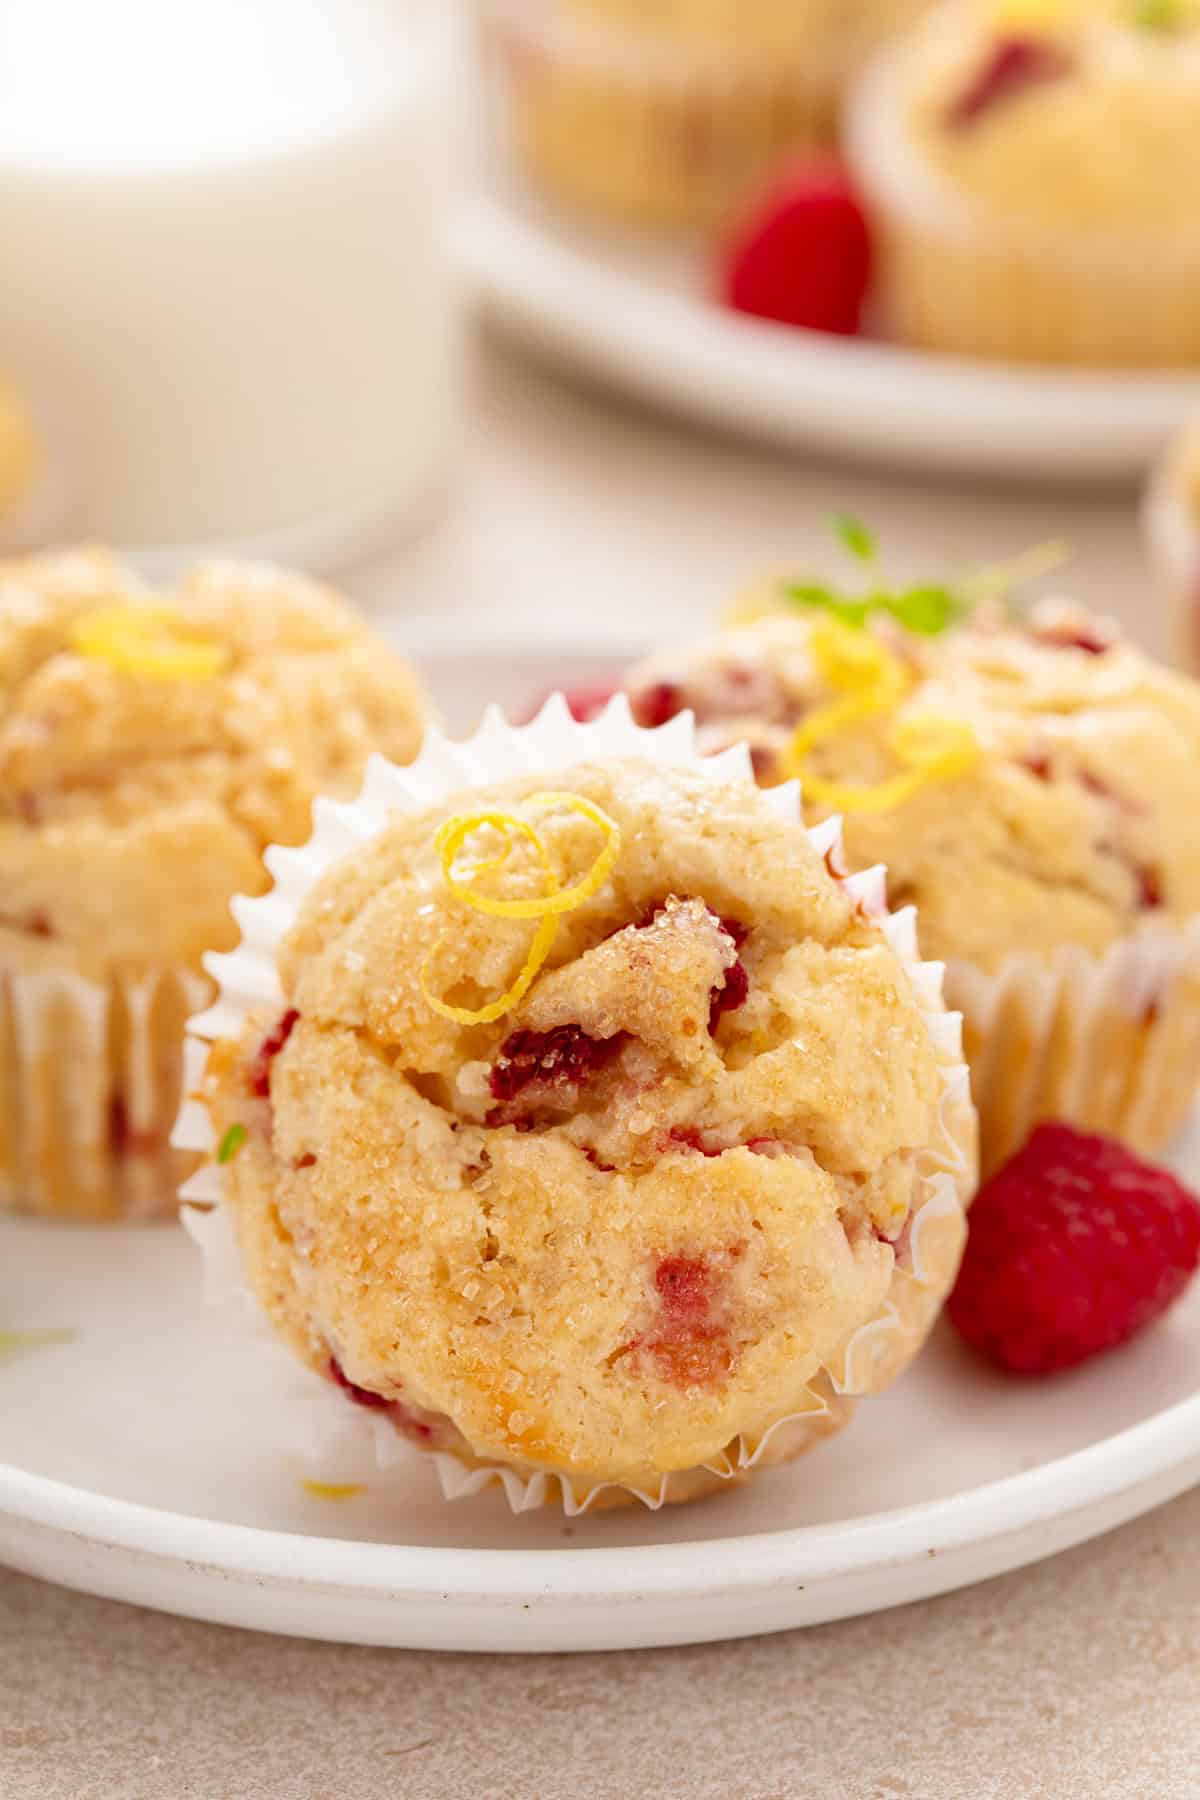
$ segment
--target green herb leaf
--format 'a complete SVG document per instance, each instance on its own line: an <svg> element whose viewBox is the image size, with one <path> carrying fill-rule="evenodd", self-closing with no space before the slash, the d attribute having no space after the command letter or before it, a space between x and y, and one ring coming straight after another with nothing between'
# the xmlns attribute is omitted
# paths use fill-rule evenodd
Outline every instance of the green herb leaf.
<svg viewBox="0 0 1200 1800"><path fill-rule="evenodd" d="M877 543L874 535L856 516L839 512L832 515L831 520L832 529L844 548L857 560L864 563L874 563L877 556Z"/></svg>
<svg viewBox="0 0 1200 1800"><path fill-rule="evenodd" d="M238 1122L231 1125L222 1136L216 1154L216 1162L222 1166L231 1162L245 1144L248 1134L245 1124Z"/></svg>
<svg viewBox="0 0 1200 1800"><path fill-rule="evenodd" d="M77 1334L71 1329L44 1329L21 1331L0 1331L0 1360L20 1354L25 1351L71 1341Z"/></svg>
<svg viewBox="0 0 1200 1800"><path fill-rule="evenodd" d="M964 616L967 609L964 602L948 587L932 585L917 585L891 596L887 603L887 610L904 628L916 634L928 636L939 635Z"/></svg>
<svg viewBox="0 0 1200 1800"><path fill-rule="evenodd" d="M838 598L829 587L816 584L796 583L782 586L782 593L787 600L799 606L824 609L833 609L838 603Z"/></svg>

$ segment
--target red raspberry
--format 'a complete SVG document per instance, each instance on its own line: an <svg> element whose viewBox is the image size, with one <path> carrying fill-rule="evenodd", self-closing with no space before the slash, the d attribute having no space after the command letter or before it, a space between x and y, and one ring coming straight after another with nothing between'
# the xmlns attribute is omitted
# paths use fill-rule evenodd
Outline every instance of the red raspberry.
<svg viewBox="0 0 1200 1800"><path fill-rule="evenodd" d="M595 719L619 690L617 686L610 684L582 684L561 689L571 717L582 724ZM550 690L543 694L528 713L526 722L536 717L551 694L558 690Z"/></svg>
<svg viewBox="0 0 1200 1800"><path fill-rule="evenodd" d="M657 728L667 723L683 710L686 704L686 698L682 688L673 683L659 682L630 695L630 704L635 721L644 728Z"/></svg>
<svg viewBox="0 0 1200 1800"><path fill-rule="evenodd" d="M864 211L844 169L835 159L824 156L790 163L734 228L722 252L718 281L720 297L734 310L808 329L852 336L859 332L871 274L871 245Z"/></svg>
<svg viewBox="0 0 1200 1800"><path fill-rule="evenodd" d="M985 1184L972 1206L967 1250L947 1313L965 1340L1002 1367L1020 1374L1043 1375L1069 1368L1128 1340L1160 1316L1183 1291L1200 1262L1200 1202L1167 1172L1144 1163L1122 1144L1057 1123L1039 1125L1023 1149Z"/></svg>

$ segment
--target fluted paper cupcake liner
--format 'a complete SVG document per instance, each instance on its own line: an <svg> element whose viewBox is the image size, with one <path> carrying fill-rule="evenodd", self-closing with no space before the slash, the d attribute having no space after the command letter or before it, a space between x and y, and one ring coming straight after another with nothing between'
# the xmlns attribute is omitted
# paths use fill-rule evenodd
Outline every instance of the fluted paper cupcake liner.
<svg viewBox="0 0 1200 1800"><path fill-rule="evenodd" d="M1179 665L1193 674L1200 675L1200 431L1193 430L1185 442L1175 447L1158 465L1148 486L1143 511L1145 533L1170 621L1172 654Z"/></svg>
<svg viewBox="0 0 1200 1800"><path fill-rule="evenodd" d="M661 39L572 12L561 0L477 0L485 58L509 132L527 169L556 201L613 221L670 229L700 226L719 221L785 150L800 145L832 142L844 60L837 50L798 33L796 55L786 58Z"/></svg>
<svg viewBox="0 0 1200 1800"><path fill-rule="evenodd" d="M71 971L0 971L0 1208L56 1217L95 1220L145 1218L174 1211L179 1183L196 1159L171 1147L169 1138L182 1093L184 1021L212 994L211 982L197 972L179 967L101 983Z"/></svg>
<svg viewBox="0 0 1200 1800"><path fill-rule="evenodd" d="M881 322L889 335L915 346L983 358L1082 365L1160 367L1200 362L1200 228L1191 237L1051 227L993 216L943 179L910 137L904 111L903 50L883 54L852 92L845 123L847 156L879 236Z"/></svg>
<svg viewBox="0 0 1200 1800"><path fill-rule="evenodd" d="M918 1186L887 1300L810 1382L803 1404L759 1434L737 1436L715 1459L697 1468L665 1475L652 1487L597 1482L554 1470L504 1464L474 1455L465 1441L432 1457L448 1499L499 1483L515 1512L558 1498L569 1514L634 1498L653 1508L743 1480L756 1467L791 1458L847 1421L857 1397L886 1387L919 1349L953 1280L965 1235L964 1208L973 1190L976 1170L976 1129L958 1017L941 1010L942 966L919 961L912 908L889 914L882 868L841 878L842 889L877 923L907 972L938 1055L943 1078L937 1140L920 1158ZM189 1024L188 1093L197 1091L210 1043L242 1033L251 1014L283 1004L274 956L311 887L329 866L382 830L395 812L425 809L466 789L541 770L560 772L584 762L631 756L666 766L688 766L716 783L754 782L744 745L713 758L698 755L690 712L653 731L636 726L623 695L588 725L573 721L561 695L555 695L529 724L514 728L493 708L472 738L458 744L430 732L419 760L403 769L373 757L358 801L345 804L317 801L311 841L299 848L269 850L266 861L277 885L268 896L233 903L244 936L237 950L205 959L220 989L215 1004ZM229 1233L223 1220L223 1171L210 1161L181 1190L185 1202L221 1209L222 1219L191 1221L221 1294L230 1294ZM185 1150L213 1153L213 1131L206 1109L192 1097L181 1113L174 1140ZM840 867L841 822L830 819L808 833L829 867ZM762 795L779 817L799 822L801 797L794 782Z"/></svg>
<svg viewBox="0 0 1200 1800"><path fill-rule="evenodd" d="M1019 1149L1039 1120L1056 1119L1121 1138L1143 1153L1157 1153L1183 1123L1200 1083L1200 918L1180 928L1164 924L1115 944L1101 956L1069 945L1048 959L1032 953L1010 955L994 974L951 962L946 977L947 998L962 1011L986 1175Z"/></svg>

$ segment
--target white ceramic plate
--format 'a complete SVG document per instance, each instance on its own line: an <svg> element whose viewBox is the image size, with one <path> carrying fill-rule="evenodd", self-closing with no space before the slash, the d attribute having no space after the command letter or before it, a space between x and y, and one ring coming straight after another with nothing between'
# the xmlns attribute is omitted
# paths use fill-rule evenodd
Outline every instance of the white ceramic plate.
<svg viewBox="0 0 1200 1800"><path fill-rule="evenodd" d="M787 449L821 451L920 471L1081 485L1139 480L1176 425L1200 410L1200 374L1075 372L990 364L782 327L732 314L705 299L705 271L694 256L584 232L548 214L502 173L479 195L461 226L460 256L469 279L495 321L546 354L628 393L694 420Z"/></svg>
<svg viewBox="0 0 1200 1800"><path fill-rule="evenodd" d="M337 1502L307 1494L301 1465L284 1452L271 1364L229 1337L199 1299L196 1253L177 1228L71 1229L0 1220L0 1324L8 1328L73 1327L75 1338L0 1363L0 1560L60 1583L178 1613L311 1637L431 1648L526 1650L618 1648L703 1640L799 1626L912 1600L995 1575L1079 1542L1175 1495L1200 1477L1200 1284L1161 1327L1107 1360L1048 1384L1011 1383L975 1363L945 1328L891 1395L865 1402L850 1429L805 1460L703 1504L651 1514L640 1508L568 1521L551 1509L513 1519L499 1494L447 1505L419 1456L385 1478L372 1473L356 1434L362 1418L348 1407L345 1464L321 1474L368 1482L365 1493ZM489 694L518 711L556 681L605 679L623 660L608 653L509 647L483 655L424 658L453 725L465 729ZM1176 1160L1200 1180L1200 1118Z"/></svg>

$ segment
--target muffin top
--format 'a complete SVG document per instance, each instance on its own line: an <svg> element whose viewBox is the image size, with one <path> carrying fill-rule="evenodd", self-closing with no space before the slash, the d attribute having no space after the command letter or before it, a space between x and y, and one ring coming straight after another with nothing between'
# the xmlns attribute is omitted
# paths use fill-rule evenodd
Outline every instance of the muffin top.
<svg viewBox="0 0 1200 1800"><path fill-rule="evenodd" d="M268 842L295 843L308 835L313 795L353 791L372 748L407 761L420 746L426 703L409 667L363 628L349 607L319 584L263 566L218 563L198 570L169 595L153 592L104 551L81 550L0 564L0 958L28 968L67 966L92 972L197 962L202 952L235 941L229 898L267 885L260 852Z"/></svg>
<svg viewBox="0 0 1200 1800"><path fill-rule="evenodd" d="M1028 5L969 2L937 13L919 30L902 59L903 106L911 140L948 187L984 207L994 219L1099 232L1200 232L1200 201L1195 183L1171 173L1200 166L1200 7L1187 0L1042 0Z"/></svg>
<svg viewBox="0 0 1200 1800"><path fill-rule="evenodd" d="M393 822L310 890L278 956L283 1011L213 1049L203 1093L227 1157L224 1188L256 1292L304 1358L394 1415L421 1442L513 1464L633 1484L705 1462L733 1439L815 1405L808 1384L887 1297L931 1144L938 1143L948 1054L906 966L806 836L746 781L726 786L697 771L624 760L520 779Z"/></svg>
<svg viewBox="0 0 1200 1800"><path fill-rule="evenodd" d="M768 785L799 774L810 818L843 812L847 855L853 867L887 864L891 904L916 903L924 954L992 969L1012 950L1048 954L1070 943L1095 951L1167 917L1182 921L1200 910L1200 823L1194 803L1195 771L1200 765L1200 686L1149 661L1102 623L1066 602L1045 602L1022 628L980 611L970 621L927 637L878 619L856 632L810 608L771 615L682 650L659 653L631 673L626 686L642 723L660 722L690 705L710 750L739 739L749 741L759 780Z"/></svg>

